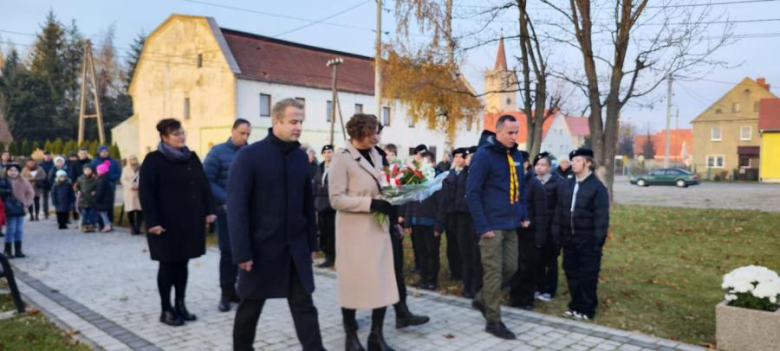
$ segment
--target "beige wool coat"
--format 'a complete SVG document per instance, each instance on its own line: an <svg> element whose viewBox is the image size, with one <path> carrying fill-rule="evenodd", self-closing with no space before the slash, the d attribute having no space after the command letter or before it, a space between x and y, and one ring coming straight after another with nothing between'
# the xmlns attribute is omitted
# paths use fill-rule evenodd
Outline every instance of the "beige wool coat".
<svg viewBox="0 0 780 351"><path fill-rule="evenodd" d="M352 309L373 309L398 303L399 298L394 269L392 246L387 222L381 226L370 211L371 200L380 196L379 175L382 165L382 159L378 152L372 148L371 157L374 166L364 159L354 146L349 145L345 148L338 151L334 154L328 173L329 198L332 206L337 212L336 219L336 258L338 301L341 307Z"/></svg>
<svg viewBox="0 0 780 351"><path fill-rule="evenodd" d="M138 185L138 172L128 165L124 167L122 174L120 179L123 191L124 209L125 212L136 211L142 211L138 189L133 189L133 185Z"/></svg>

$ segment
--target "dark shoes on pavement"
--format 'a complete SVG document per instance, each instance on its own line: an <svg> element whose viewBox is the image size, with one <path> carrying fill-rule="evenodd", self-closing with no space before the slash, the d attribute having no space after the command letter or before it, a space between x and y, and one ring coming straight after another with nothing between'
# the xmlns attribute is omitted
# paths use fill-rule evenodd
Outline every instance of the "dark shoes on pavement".
<svg viewBox="0 0 780 351"><path fill-rule="evenodd" d="M179 317L185 321L193 321L197 320L197 316L193 314L189 313L183 300L177 300L175 303L174 311Z"/></svg>
<svg viewBox="0 0 780 351"><path fill-rule="evenodd" d="M175 326L180 326L184 325L184 320L173 311L163 311L160 317L160 322L167 325L177 327Z"/></svg>
<svg viewBox="0 0 780 351"><path fill-rule="evenodd" d="M488 322L486 326L485 331L499 338L503 339L512 340L516 339L516 335L506 327L503 322Z"/></svg>
<svg viewBox="0 0 780 351"><path fill-rule="evenodd" d="M5 243L4 251L4 255L9 259L14 258L13 252L12 249L12 244L10 243Z"/></svg>
<svg viewBox="0 0 780 351"><path fill-rule="evenodd" d="M404 328L410 326L416 326L421 325L426 323L430 320L428 316L421 316L415 315L410 311L405 303L398 303L396 306L396 329Z"/></svg>
<svg viewBox="0 0 780 351"><path fill-rule="evenodd" d="M231 309L231 303L229 299L225 296L222 296L219 302L218 306L218 310L221 312L229 312Z"/></svg>
<svg viewBox="0 0 780 351"><path fill-rule="evenodd" d="M387 344L384 337L383 332L383 324L376 325L372 325L370 334L368 338L367 347L368 351L394 351L394 349Z"/></svg>

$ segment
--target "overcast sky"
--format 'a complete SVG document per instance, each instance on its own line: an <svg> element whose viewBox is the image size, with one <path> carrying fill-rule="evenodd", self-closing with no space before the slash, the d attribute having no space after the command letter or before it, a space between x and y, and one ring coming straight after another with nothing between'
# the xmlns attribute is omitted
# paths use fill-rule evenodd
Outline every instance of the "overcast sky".
<svg viewBox="0 0 780 351"><path fill-rule="evenodd" d="M283 1L255 0L122 0L0 0L0 40L4 49L8 41L16 42L17 48L26 50L35 38L28 35L37 33L50 8L61 22L69 23L74 19L85 35L97 39L111 24L115 25L116 35L115 44L123 56L135 36L141 32L150 33L172 13L208 16L214 17L220 26L326 48L373 56L376 5L374 0L337 0L321 1L287 0ZM713 16L724 15L735 22L733 34L749 36L717 52L714 58L725 61L735 67L715 69L702 80L675 83L673 103L680 112L679 128L690 128L689 122L732 87L729 83L737 83L745 77L765 77L776 94L780 86L780 0L752 0L739 4L733 1L713 0L712 3L734 3L712 6ZM643 131L649 126L652 132L664 128L666 113L666 86L664 85L653 94L625 108L622 116ZM484 71L494 66L497 44L492 44L460 54L464 74L478 91L484 91ZM489 4L503 2L499 0L455 0L455 36L473 32L484 24L484 16L471 16ZM513 19L514 13L507 13L478 35L481 39L516 34L517 26ZM582 65L576 56L551 47L551 61L575 70ZM385 7L383 29L395 38L394 1L387 1ZM518 67L519 49L513 41L506 41L509 66ZM582 97L575 93L565 105L572 111L582 107ZM555 15L541 5L534 5L534 9L547 16ZM712 24L713 36L723 27ZM677 3L704 3L710 0L701 0L696 2L681 1ZM422 38L419 33L412 33L413 38ZM462 44L467 45L471 39L465 39ZM564 57L565 63L560 62L559 57ZM653 0L651 4L662 2Z"/></svg>

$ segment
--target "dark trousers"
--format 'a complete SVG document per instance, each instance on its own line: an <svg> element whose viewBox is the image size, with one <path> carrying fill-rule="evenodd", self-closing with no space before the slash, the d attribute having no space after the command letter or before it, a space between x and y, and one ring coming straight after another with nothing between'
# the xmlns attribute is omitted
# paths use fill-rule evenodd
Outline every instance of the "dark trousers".
<svg viewBox="0 0 780 351"><path fill-rule="evenodd" d="M463 290L476 294L481 287L482 275L479 254L479 236L475 233L470 215L467 213L454 213L448 216L454 217L455 221L455 232L457 233L459 249L459 255L462 266L462 281L464 286Z"/></svg>
<svg viewBox="0 0 780 351"><path fill-rule="evenodd" d="M40 212L40 196L34 196L34 200L33 204L29 206L28 211L30 215L30 219L37 219Z"/></svg>
<svg viewBox="0 0 780 351"><path fill-rule="evenodd" d="M59 229L67 229L67 227L69 216L69 212L58 212L60 211L56 212L57 220Z"/></svg>
<svg viewBox="0 0 780 351"><path fill-rule="evenodd" d="M413 231L410 236L411 236L413 253L414 261L414 269L420 272L422 268L421 265L421 259L420 255L423 249L421 245L422 245L422 241L417 233Z"/></svg>
<svg viewBox="0 0 780 351"><path fill-rule="evenodd" d="M404 263L404 258L403 237L401 233L394 229L391 229L390 233L394 259L394 268L399 296L399 304L402 304L406 302L406 295L407 295L405 282L403 269Z"/></svg>
<svg viewBox="0 0 780 351"><path fill-rule="evenodd" d="M128 221L131 227L132 233L135 234L139 234L141 233L142 223L143 219L141 211L130 211L128 212L127 213Z"/></svg>
<svg viewBox="0 0 780 351"><path fill-rule="evenodd" d="M457 219L455 215L448 215L445 232L447 243L446 252L452 280L458 280L462 279L462 271L463 267L461 254L460 250Z"/></svg>
<svg viewBox="0 0 780 351"><path fill-rule="evenodd" d="M335 241L335 220L336 212L332 210L327 211L322 211L318 212L318 221L320 245L321 250L325 253L327 259L334 260L336 256Z"/></svg>
<svg viewBox="0 0 780 351"><path fill-rule="evenodd" d="M217 228L218 244L220 250L219 277L222 297L233 297L237 296L236 290L236 285L238 273L238 267L234 262L233 264L228 228L227 215L221 207L217 210L218 217L216 222Z"/></svg>
<svg viewBox="0 0 780 351"><path fill-rule="evenodd" d="M440 236L435 236L434 233L433 227L423 226L413 226L413 234L417 234L421 250L420 255L421 265L420 263L421 277L420 282L423 283L433 285L435 288L438 284L438 275L440 268L440 244L441 240Z"/></svg>
<svg viewBox="0 0 780 351"><path fill-rule="evenodd" d="M182 301L185 299L188 276L188 260L184 261L172 262L160 262L159 267L157 280L159 293L161 298L161 306L163 311L172 311L172 307L170 297L172 288L175 288L175 301Z"/></svg>
<svg viewBox="0 0 780 351"><path fill-rule="evenodd" d="M535 244L534 229L518 229L518 268L511 282L510 297L512 304L520 306L533 306L534 302L534 293L536 290L536 273L538 269L540 251Z"/></svg>
<svg viewBox="0 0 780 351"><path fill-rule="evenodd" d="M43 199L42 208L44 213L44 217L48 220L49 214L50 194L50 190L44 190L43 193Z"/></svg>
<svg viewBox="0 0 780 351"><path fill-rule="evenodd" d="M560 254L560 246L556 243L549 239L548 239L546 244L541 248L540 255L540 259L537 271L537 281L536 291L537 291L543 294L548 294L552 297L556 296L558 281L558 258Z"/></svg>
<svg viewBox="0 0 780 351"><path fill-rule="evenodd" d="M287 299L294 323L297 336L304 350L323 350L322 339L318 319L318 312L313 303L311 295L307 294L297 274L297 269L293 266L291 270L289 295ZM233 333L233 343L235 351L254 350L253 345L255 338L257 325L266 299L242 299L236 311Z"/></svg>
<svg viewBox="0 0 780 351"><path fill-rule="evenodd" d="M579 312L586 315L590 318L595 317L598 301L597 290L602 254L601 250L594 250L594 244L592 239L584 243L565 242L563 246L563 265L571 298L569 305L570 310Z"/></svg>

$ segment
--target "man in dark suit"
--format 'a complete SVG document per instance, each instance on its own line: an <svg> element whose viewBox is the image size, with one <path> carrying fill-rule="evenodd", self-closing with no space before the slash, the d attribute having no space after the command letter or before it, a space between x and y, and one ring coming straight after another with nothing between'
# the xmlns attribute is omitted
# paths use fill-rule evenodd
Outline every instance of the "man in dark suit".
<svg viewBox="0 0 780 351"><path fill-rule="evenodd" d="M273 110L273 126L264 140L242 148L236 155L230 169L227 190L228 223L233 259L239 267L238 291L241 301L237 309L233 333L234 350L252 350L257 325L265 300L271 298L287 298L298 337L304 350L322 350L322 340L318 321L318 313L311 296L315 288L312 267L314 255L318 249L311 174L306 153L300 149L299 140L304 119L303 106L296 99L284 99L275 104Z"/></svg>

